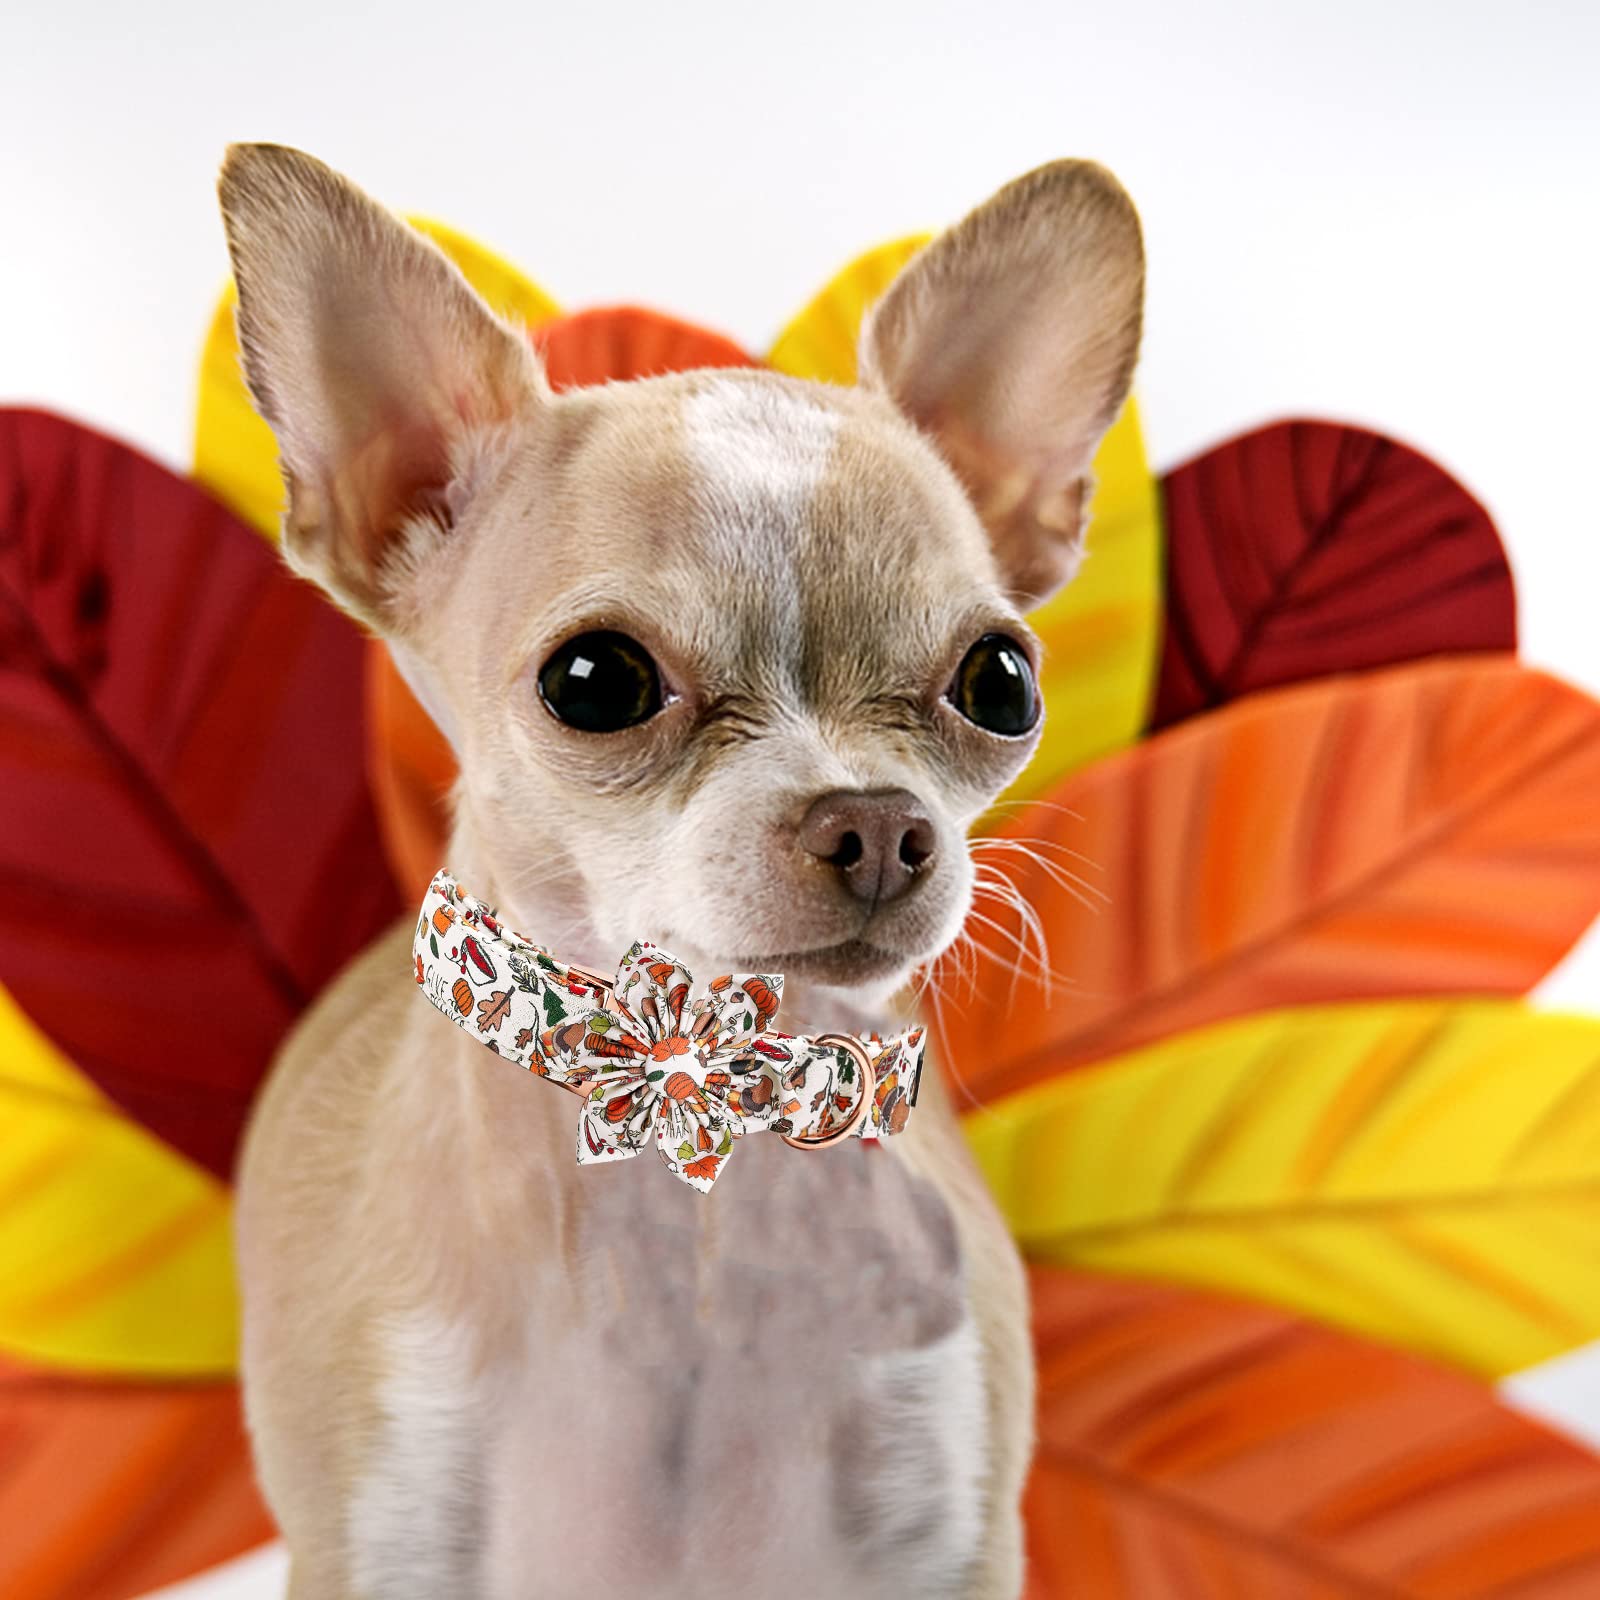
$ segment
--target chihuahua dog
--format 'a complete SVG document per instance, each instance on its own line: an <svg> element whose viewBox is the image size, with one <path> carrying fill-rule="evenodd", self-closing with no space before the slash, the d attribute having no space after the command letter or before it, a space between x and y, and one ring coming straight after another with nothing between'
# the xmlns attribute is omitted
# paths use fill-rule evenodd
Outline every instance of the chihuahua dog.
<svg viewBox="0 0 1600 1600"><path fill-rule="evenodd" d="M635 937L654 939L704 980L729 969L784 972L784 1029L883 1029L900 990L959 936L975 881L965 831L1027 760L1039 736L1038 648L1022 614L1071 577L1081 554L1093 452L1128 392L1142 322L1143 254L1137 214L1114 178L1092 163L1055 162L1012 183L913 258L865 323L855 389L808 383L764 371L699 371L553 394L526 333L496 318L439 250L332 171L296 150L234 146L220 180L248 384L277 439L287 486L286 559L386 643L460 762L447 867L508 923L571 962L608 973ZM757 1137L709 1197L669 1180L650 1159L597 1169L575 1163L573 1105L439 1018L411 982L410 916L331 985L283 1050L251 1120L237 1192L245 1399L261 1480L290 1550L292 1600L592 1600L596 1597L1012 1600L1024 1582L1019 1500L1032 1446L1033 1379L1024 1271L966 1148L935 1065L905 1134L809 1152Z"/></svg>

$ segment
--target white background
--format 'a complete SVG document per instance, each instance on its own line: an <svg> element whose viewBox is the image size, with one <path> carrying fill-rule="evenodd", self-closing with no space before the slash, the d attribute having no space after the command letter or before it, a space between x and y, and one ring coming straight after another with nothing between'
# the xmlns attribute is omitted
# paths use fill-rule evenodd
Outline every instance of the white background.
<svg viewBox="0 0 1600 1600"><path fill-rule="evenodd" d="M11 2L0 28L0 401L43 402L108 428L179 468L188 463L195 357L226 264L211 185L225 143L238 138L297 143L339 166L392 206L447 220L506 254L569 306L636 299L721 327L757 351L827 276L868 243L952 219L1010 176L1054 155L1092 155L1115 168L1142 207L1150 259L1149 317L1140 385L1152 459L1161 467L1257 422L1292 413L1363 422L1395 433L1439 458L1489 505L1517 568L1525 655L1600 690L1600 522L1593 479L1600 316L1600 7L1582 0L1495 5L1434 0L1207 6L1178 0L851 4L472 4L351 8L293 0L100 6ZM1556 1003L1600 1006L1600 939L1593 937L1546 988ZM272 1561L206 1594L253 1597L282 1586Z"/></svg>

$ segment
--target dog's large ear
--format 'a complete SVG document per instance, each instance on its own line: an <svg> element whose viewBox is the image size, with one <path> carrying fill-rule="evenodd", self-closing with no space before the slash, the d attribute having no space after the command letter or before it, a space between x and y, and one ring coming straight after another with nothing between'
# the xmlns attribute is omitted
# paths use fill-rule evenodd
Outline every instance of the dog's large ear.
<svg viewBox="0 0 1600 1600"><path fill-rule="evenodd" d="M326 588L346 609L380 632L404 626L406 576L461 517L495 431L542 398L539 364L527 340L497 319L438 248L328 167L299 151L268 145L231 146L220 175L219 194L239 296L237 321L244 368L256 405L275 433L289 494L283 545L291 565Z"/></svg>
<svg viewBox="0 0 1600 1600"><path fill-rule="evenodd" d="M863 327L859 360L862 383L885 391L935 442L964 483L987 529L1006 582L1015 600L1030 607L1068 581L1080 561L1095 447L1126 399L1138 353L1144 286L1144 256L1137 212L1116 179L1092 162L1062 161L1042 167L1011 183L914 257L880 301Z"/></svg>

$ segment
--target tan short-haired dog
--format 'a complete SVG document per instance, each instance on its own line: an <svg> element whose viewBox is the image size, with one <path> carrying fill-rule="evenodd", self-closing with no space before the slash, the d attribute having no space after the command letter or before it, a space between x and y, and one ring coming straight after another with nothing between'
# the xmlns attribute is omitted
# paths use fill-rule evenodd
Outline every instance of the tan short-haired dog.
<svg viewBox="0 0 1600 1600"><path fill-rule="evenodd" d="M287 559L383 638L460 759L449 868L514 926L574 963L608 972L636 936L665 945L703 979L723 970L782 970L788 1031L885 1027L891 995L957 937L973 893L965 830L1026 761L1039 736L1035 643L1021 613L1070 578L1080 555L1093 449L1125 398L1138 349L1144 268L1137 215L1115 180L1090 163L1052 163L1013 183L911 260L863 331L858 389L826 388L759 371L693 373L553 395L526 336L496 319L439 251L318 161L282 147L233 148L220 181L249 383L281 446ZM238 1186L246 1399L262 1480L291 1552L293 1600L546 1600L742 1596L779 1600L1017 1596L1023 1579L1018 1500L1031 1448L1032 1376L1024 1273L967 1152L935 1066L903 1136L809 1153L756 1137L710 1197L670 1180L655 1161L578 1168L572 1102L485 1051L434 1013L409 979L410 916L333 985L285 1048L253 1116Z"/></svg>

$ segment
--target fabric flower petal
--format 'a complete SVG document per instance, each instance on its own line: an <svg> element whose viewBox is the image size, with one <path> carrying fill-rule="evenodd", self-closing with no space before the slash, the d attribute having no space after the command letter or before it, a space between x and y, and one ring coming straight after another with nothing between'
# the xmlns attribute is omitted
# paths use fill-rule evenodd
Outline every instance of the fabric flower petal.
<svg viewBox="0 0 1600 1600"><path fill-rule="evenodd" d="M603 1134L603 1141L627 1144L634 1153L642 1149L648 1138L657 1098L655 1086L646 1078L643 1061L604 1061L602 1070L589 1080L584 1116L595 1120L597 1137ZM580 1137L580 1145L588 1142Z"/></svg>
<svg viewBox="0 0 1600 1600"><path fill-rule="evenodd" d="M768 1029L779 1008L783 986L782 974L731 974L717 977L708 985L706 995L696 1002L696 1014L710 1018L709 1033L703 1042L708 1054L713 1052L724 1056L745 1052L755 1037Z"/></svg>
<svg viewBox="0 0 1600 1600"><path fill-rule="evenodd" d="M709 1192L732 1149L735 1135L717 1102L709 1102L706 1111L700 1111L687 1102L679 1102L663 1097L655 1125L656 1142L664 1162L673 1174L702 1193Z"/></svg>
<svg viewBox="0 0 1600 1600"><path fill-rule="evenodd" d="M577 1154L579 1164L593 1164L613 1159L632 1157L641 1153L643 1145L632 1138L626 1125L616 1125L607 1121L602 1103L591 1101L586 1102L578 1123Z"/></svg>
<svg viewBox="0 0 1600 1600"><path fill-rule="evenodd" d="M669 1037L683 1037L685 1029L684 1014L693 982L687 969L676 958L647 941L635 941L619 965L612 1003L636 1020L648 1043L653 1045Z"/></svg>
<svg viewBox="0 0 1600 1600"><path fill-rule="evenodd" d="M778 1118L783 1095L780 1076L776 1066L756 1056L741 1061L715 1065L707 1076L707 1086L721 1106L735 1137L741 1136L752 1128L765 1128Z"/></svg>

